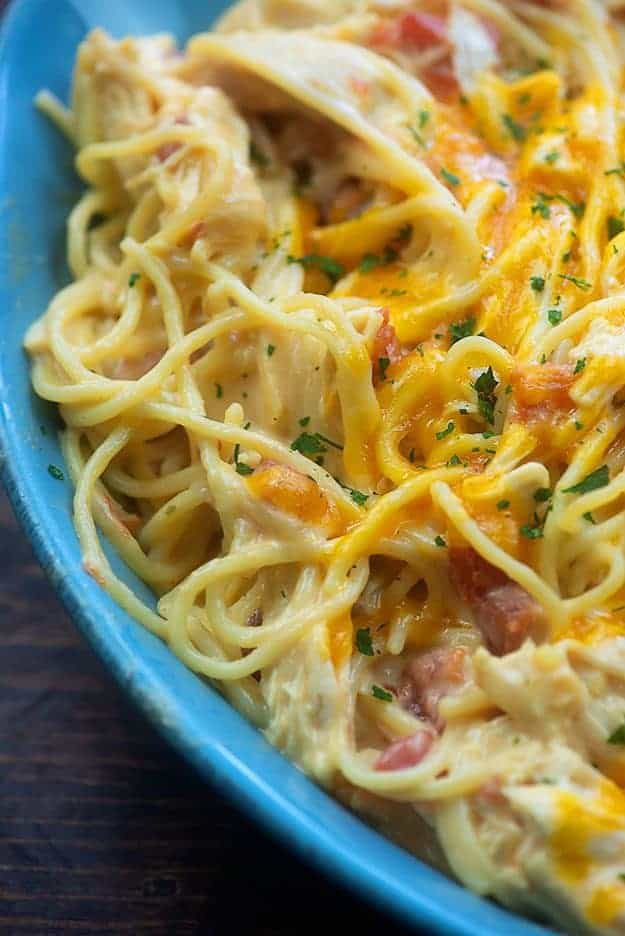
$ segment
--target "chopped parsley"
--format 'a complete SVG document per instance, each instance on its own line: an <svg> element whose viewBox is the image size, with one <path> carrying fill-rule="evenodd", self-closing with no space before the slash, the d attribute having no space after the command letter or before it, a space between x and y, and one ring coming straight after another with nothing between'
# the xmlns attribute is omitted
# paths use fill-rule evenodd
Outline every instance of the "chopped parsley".
<svg viewBox="0 0 625 936"><path fill-rule="evenodd" d="M368 495L362 492L355 489L350 488L349 491L351 499L359 506L363 506L368 499Z"/></svg>
<svg viewBox="0 0 625 936"><path fill-rule="evenodd" d="M455 425L453 421L449 421L446 428L436 433L436 439L440 441L444 439L454 431Z"/></svg>
<svg viewBox="0 0 625 936"><path fill-rule="evenodd" d="M531 289L538 293L543 291L545 286L545 278L537 276L531 276L530 281Z"/></svg>
<svg viewBox="0 0 625 936"><path fill-rule="evenodd" d="M544 219L549 219L551 214L550 208L542 195L538 195L536 200L531 207L531 214L539 214Z"/></svg>
<svg viewBox="0 0 625 936"><path fill-rule="evenodd" d="M574 374L580 373L585 369L586 365L586 357L577 360L575 366L574 370Z"/></svg>
<svg viewBox="0 0 625 936"><path fill-rule="evenodd" d="M558 274L559 278L568 281L572 283L577 287L585 291L592 288L592 284L589 282L583 279L566 274Z"/></svg>
<svg viewBox="0 0 625 936"><path fill-rule="evenodd" d="M250 141L249 154L250 160L262 168L268 167L270 161L266 154L262 151L254 141Z"/></svg>
<svg viewBox="0 0 625 936"><path fill-rule="evenodd" d="M406 124L407 128L410 133L415 141L421 146L425 148L426 144L425 141L421 135L417 130L412 124Z"/></svg>
<svg viewBox="0 0 625 936"><path fill-rule="evenodd" d="M625 223L622 218L611 216L607 218L607 224L608 236L610 240L612 239L625 230Z"/></svg>
<svg viewBox="0 0 625 936"><path fill-rule="evenodd" d="M462 339L473 335L475 330L476 322L475 318L472 317L458 323L454 323L449 326L449 334L452 345Z"/></svg>
<svg viewBox="0 0 625 936"><path fill-rule="evenodd" d="M369 626L365 628L359 628L356 633L356 644L360 653L367 656L373 656L374 652L372 644Z"/></svg>
<svg viewBox="0 0 625 936"><path fill-rule="evenodd" d="M267 354L270 358L274 353L276 349L274 345L270 344L268 344L266 349L267 353Z"/></svg>
<svg viewBox="0 0 625 936"><path fill-rule="evenodd" d="M444 539L441 535L437 535L434 540L435 545L440 548L443 548L447 546L446 542Z"/></svg>
<svg viewBox="0 0 625 936"><path fill-rule="evenodd" d="M48 464L47 470L51 477L55 479L60 481L64 480L64 474L60 468L53 464Z"/></svg>
<svg viewBox="0 0 625 936"><path fill-rule="evenodd" d="M592 514L589 510L582 515L584 520L596 526L596 522L592 515Z"/></svg>
<svg viewBox="0 0 625 936"><path fill-rule="evenodd" d="M560 157L560 153L556 151L552 151L545 155L545 162L552 165L555 164Z"/></svg>
<svg viewBox="0 0 625 936"><path fill-rule="evenodd" d="M506 499L501 499L503 500L498 501L496 505L497 510L501 511L507 509L510 505L510 500Z"/></svg>
<svg viewBox="0 0 625 936"><path fill-rule="evenodd" d="M382 261L379 255L369 253L365 253L362 258L359 265L359 272L363 273L367 273L381 265Z"/></svg>
<svg viewBox="0 0 625 936"><path fill-rule="evenodd" d="M555 326L561 322L562 318L562 310L554 308L555 309L549 309L547 313L547 317L549 322L552 326Z"/></svg>
<svg viewBox="0 0 625 936"><path fill-rule="evenodd" d="M420 128L423 129L429 121L431 115L429 111L425 110L421 110L419 113L418 123Z"/></svg>
<svg viewBox="0 0 625 936"><path fill-rule="evenodd" d="M541 525L532 526L528 524L521 526L520 531L521 535L529 539L535 539L542 538L544 535L543 526Z"/></svg>
<svg viewBox="0 0 625 936"><path fill-rule="evenodd" d="M240 445L238 443L235 445L233 457L235 468L238 474L245 476L253 473L253 468L243 462L239 460Z"/></svg>
<svg viewBox="0 0 625 936"><path fill-rule="evenodd" d="M310 422L310 416L305 416L307 417L302 417L298 422L301 427L306 427Z"/></svg>
<svg viewBox="0 0 625 936"><path fill-rule="evenodd" d="M223 389L221 384L219 383L215 383L215 389L216 397L219 399L223 397Z"/></svg>
<svg viewBox="0 0 625 936"><path fill-rule="evenodd" d="M459 177L445 168L441 168L440 173L441 177L449 184L454 187L460 185L461 181Z"/></svg>
<svg viewBox="0 0 625 936"><path fill-rule="evenodd" d="M609 467L605 464L600 467L588 475L581 481L569 488L564 489L563 493L575 493L584 494L601 488L609 484Z"/></svg>
<svg viewBox="0 0 625 936"><path fill-rule="evenodd" d="M580 421L579 420L575 420L575 427L578 431L583 429L584 428L584 424Z"/></svg>
<svg viewBox="0 0 625 936"><path fill-rule="evenodd" d="M478 409L482 417L490 424L494 424L494 411L497 400L494 391L498 384L491 367L482 372L476 380L474 386L477 394L478 402Z"/></svg>
<svg viewBox="0 0 625 936"><path fill-rule="evenodd" d="M393 701L393 696L390 692L376 685L372 685L372 695L377 699L381 701L389 702Z"/></svg>
<svg viewBox="0 0 625 936"><path fill-rule="evenodd" d="M342 446L319 433L312 434L307 432L303 432L292 442L290 447L292 451L296 451L308 457L322 455L328 451L327 444L339 450L342 450Z"/></svg>
<svg viewBox="0 0 625 936"><path fill-rule="evenodd" d="M133 288L141 277L141 274L138 272L132 272L129 277L128 282L128 287Z"/></svg>
<svg viewBox="0 0 625 936"><path fill-rule="evenodd" d="M324 273L330 280L334 284L345 274L345 269L342 264L333 258L318 254L312 253L299 257L295 257L290 254L287 258L288 263L297 263L303 266L305 270L312 269L317 269Z"/></svg>
<svg viewBox="0 0 625 936"><path fill-rule="evenodd" d="M379 357L378 360L378 366L380 378L383 382L386 378L386 374L387 370L391 363L389 357Z"/></svg>
<svg viewBox="0 0 625 936"><path fill-rule="evenodd" d="M527 134L525 128L516 121L514 119L510 114L502 114L502 121L512 138L518 142L523 142L526 138Z"/></svg>
<svg viewBox="0 0 625 936"><path fill-rule="evenodd" d="M538 488L534 493L533 497L536 502L542 503L548 501L552 497L553 493L552 489L548 488Z"/></svg>
<svg viewBox="0 0 625 936"><path fill-rule="evenodd" d="M447 462L447 467L459 466L462 462L460 458L457 454L453 454Z"/></svg>
<svg viewBox="0 0 625 936"><path fill-rule="evenodd" d="M615 745L625 745L625 721L622 725L613 731L607 739L608 743Z"/></svg>
<svg viewBox="0 0 625 936"><path fill-rule="evenodd" d="M625 162L621 162L619 166L615 167L604 172L605 176L615 175L619 175L625 178Z"/></svg>

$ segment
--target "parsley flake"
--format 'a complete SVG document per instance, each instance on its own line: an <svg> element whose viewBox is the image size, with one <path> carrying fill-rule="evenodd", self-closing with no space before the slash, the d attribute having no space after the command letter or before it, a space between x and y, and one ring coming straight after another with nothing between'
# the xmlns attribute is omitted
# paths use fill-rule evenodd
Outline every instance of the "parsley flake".
<svg viewBox="0 0 625 936"><path fill-rule="evenodd" d="M600 467L586 476L583 480L568 488L563 490L563 493L575 493L584 494L601 488L609 484L609 466L605 464Z"/></svg>
<svg viewBox="0 0 625 936"><path fill-rule="evenodd" d="M359 506L363 506L368 499L368 495L355 489L349 489L350 496L353 501Z"/></svg>
<svg viewBox="0 0 625 936"><path fill-rule="evenodd" d="M393 701L393 696L390 692L376 685L372 685L372 695L377 699L381 701L389 702Z"/></svg>
<svg viewBox="0 0 625 936"><path fill-rule="evenodd" d="M264 168L268 166L270 161L266 154L262 151L254 141L250 141L249 154L250 160L258 165L259 167Z"/></svg>
<svg viewBox="0 0 625 936"><path fill-rule="evenodd" d="M460 185L461 181L459 177L445 168L441 168L440 173L441 177L449 184L454 187Z"/></svg>
<svg viewBox="0 0 625 936"><path fill-rule="evenodd" d="M530 284L532 289L536 292L543 292L545 285L545 278L538 276L532 276L530 279Z"/></svg>
<svg viewBox="0 0 625 936"><path fill-rule="evenodd" d="M625 223L621 217L610 216L607 220L608 239L612 239L625 230Z"/></svg>
<svg viewBox="0 0 625 936"><path fill-rule="evenodd" d="M64 474L60 468L53 464L48 464L47 470L51 477L57 480L64 481Z"/></svg>
<svg viewBox="0 0 625 936"><path fill-rule="evenodd" d="M138 272L134 272L130 274L128 281L128 287L133 288L141 277L141 274Z"/></svg>
<svg viewBox="0 0 625 936"><path fill-rule="evenodd" d="M449 332L450 340L452 345L462 339L473 335L475 330L476 322L475 318L472 317L458 323L454 323L449 326Z"/></svg>
<svg viewBox="0 0 625 936"><path fill-rule="evenodd" d="M625 721L621 726L611 733L607 740L609 744L618 745L625 745Z"/></svg>
<svg viewBox="0 0 625 936"><path fill-rule="evenodd" d="M267 354L270 358L274 353L276 349L275 345L269 344L268 344L266 349L267 353Z"/></svg>
<svg viewBox="0 0 625 936"><path fill-rule="evenodd" d="M371 639L370 628L366 627L367 628L359 628L356 633L356 644L360 653L367 656L373 656L374 652Z"/></svg>
<svg viewBox="0 0 625 936"><path fill-rule="evenodd" d="M575 366L574 370L574 374L580 373L585 369L586 365L586 357L577 360Z"/></svg>
<svg viewBox="0 0 625 936"><path fill-rule="evenodd" d="M334 284L345 274L345 269L342 264L333 258L318 254L313 253L298 257L290 255L286 258L288 263L297 263L303 266L305 270L312 269L317 269L324 273L330 280Z"/></svg>
<svg viewBox="0 0 625 936"><path fill-rule="evenodd" d="M378 360L378 365L380 378L383 382L386 378L386 374L387 370L391 363L389 357L379 357Z"/></svg>
<svg viewBox="0 0 625 936"><path fill-rule="evenodd" d="M534 493L533 497L536 502L541 503L548 501L552 497L553 493L552 489L548 488L538 488Z"/></svg>
<svg viewBox="0 0 625 936"><path fill-rule="evenodd" d="M512 138L518 142L523 142L526 138L527 134L525 128L516 121L514 119L510 114L502 114L502 121Z"/></svg>
<svg viewBox="0 0 625 936"><path fill-rule="evenodd" d="M568 281L572 283L577 287L585 291L592 288L592 284L589 282L583 279L566 274L558 274L559 278Z"/></svg>
<svg viewBox="0 0 625 936"><path fill-rule="evenodd" d="M510 500L506 499L501 499L503 500L498 501L496 505L497 510L501 511L507 509L510 505Z"/></svg>
<svg viewBox="0 0 625 936"><path fill-rule="evenodd" d="M446 428L436 433L436 439L440 441L444 439L454 431L455 425L453 421L449 421Z"/></svg>
<svg viewBox="0 0 625 936"><path fill-rule="evenodd" d="M498 384L491 367L482 372L476 380L474 386L477 394L478 402L478 408L481 415L489 424L494 424L494 411L497 400L494 391Z"/></svg>
<svg viewBox="0 0 625 936"><path fill-rule="evenodd" d="M552 326L555 326L561 322L562 318L562 309L549 309L547 313L547 317L549 322Z"/></svg>
<svg viewBox="0 0 625 936"><path fill-rule="evenodd" d="M440 548L443 548L447 546L446 542L444 539L441 535L437 535L434 540L435 545Z"/></svg>

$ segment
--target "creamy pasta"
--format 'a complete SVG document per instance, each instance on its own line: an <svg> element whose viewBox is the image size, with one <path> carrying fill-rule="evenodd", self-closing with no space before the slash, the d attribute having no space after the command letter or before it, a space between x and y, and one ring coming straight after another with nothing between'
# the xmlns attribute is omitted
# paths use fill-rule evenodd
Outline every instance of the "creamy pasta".
<svg viewBox="0 0 625 936"><path fill-rule="evenodd" d="M84 193L68 219L70 282L26 335L35 392L60 406L65 463L75 485L74 514L87 572L189 667L213 683L301 768L408 848L451 872L475 891L576 933L625 934L625 299L625 170L621 97L625 59L625 3L590 0L243 0L179 52L169 35L115 40L97 29L79 47L70 109L43 91L37 103L73 141ZM101 547L102 534L159 599L149 607L114 573Z"/></svg>

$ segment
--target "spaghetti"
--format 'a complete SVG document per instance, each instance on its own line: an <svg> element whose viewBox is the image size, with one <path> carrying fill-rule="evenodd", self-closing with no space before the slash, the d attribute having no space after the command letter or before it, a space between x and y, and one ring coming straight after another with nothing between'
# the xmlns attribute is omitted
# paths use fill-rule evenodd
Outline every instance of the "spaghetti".
<svg viewBox="0 0 625 936"><path fill-rule="evenodd" d="M621 95L625 45L624 3L589 0L463 0L459 3L357 0L244 0L179 53L168 36L115 41L96 30L79 47L70 110L42 91L37 103L72 140L86 189L68 221L68 262L73 278L26 335L35 392L60 406L64 456L75 487L75 522L87 572L197 673L209 679L303 769L418 853L446 865L475 891L578 932L625 933L625 326L625 171ZM100 532L159 598L154 611L112 571L100 544Z"/></svg>

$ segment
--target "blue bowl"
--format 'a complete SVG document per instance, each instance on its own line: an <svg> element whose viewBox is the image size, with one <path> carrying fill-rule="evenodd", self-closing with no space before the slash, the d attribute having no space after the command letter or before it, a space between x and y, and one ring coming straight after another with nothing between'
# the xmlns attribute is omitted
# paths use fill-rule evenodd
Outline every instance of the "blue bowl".
<svg viewBox="0 0 625 936"><path fill-rule="evenodd" d="M56 435L58 422L53 408L36 399L30 388L28 362L21 346L25 331L68 277L64 261L66 216L79 191L70 148L33 106L33 95L44 86L66 100L76 47L89 28L101 25L115 35L171 31L181 40L205 28L225 4L203 0L15 0L4 21L0 41L0 303L0 470L13 506L55 588L84 634L127 692L172 744L213 784L317 867L425 932L473 936L545 936L548 930L517 918L466 891L378 835L313 784L275 750L213 690L183 666L160 641L141 628L108 597L82 569L80 550L71 519L71 485L49 475L48 465L63 465ZM146 588L108 551L116 571L147 600L154 601Z"/></svg>

